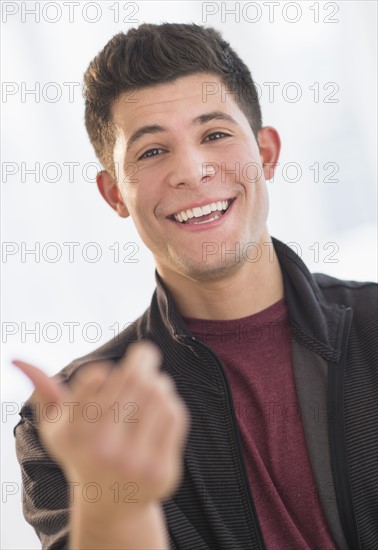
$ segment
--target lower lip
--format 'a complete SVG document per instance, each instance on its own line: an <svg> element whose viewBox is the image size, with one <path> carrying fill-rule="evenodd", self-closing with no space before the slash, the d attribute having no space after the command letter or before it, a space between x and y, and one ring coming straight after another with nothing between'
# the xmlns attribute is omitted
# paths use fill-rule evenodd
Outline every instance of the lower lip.
<svg viewBox="0 0 378 550"><path fill-rule="evenodd" d="M209 222L197 224L191 224L181 223L174 220L167 218L173 223L180 228L192 231L201 231L214 228L218 226L223 223L224 219L228 217L229 213L233 208L234 203L236 199L234 199L224 214L215 220Z"/></svg>

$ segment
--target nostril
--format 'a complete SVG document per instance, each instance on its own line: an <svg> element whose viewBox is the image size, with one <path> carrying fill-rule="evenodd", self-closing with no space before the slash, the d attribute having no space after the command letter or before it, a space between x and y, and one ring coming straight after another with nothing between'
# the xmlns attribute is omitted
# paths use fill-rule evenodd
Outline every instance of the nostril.
<svg viewBox="0 0 378 550"><path fill-rule="evenodd" d="M202 175L202 179L206 178L207 177L211 177L215 175L217 171L216 167L212 164L203 163L205 164L203 165L202 166L202 173L205 169L206 171L206 173Z"/></svg>

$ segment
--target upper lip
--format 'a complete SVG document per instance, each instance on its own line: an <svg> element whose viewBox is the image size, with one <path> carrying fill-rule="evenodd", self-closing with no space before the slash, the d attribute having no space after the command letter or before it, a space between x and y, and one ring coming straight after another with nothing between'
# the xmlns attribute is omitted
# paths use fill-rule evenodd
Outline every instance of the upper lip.
<svg viewBox="0 0 378 550"><path fill-rule="evenodd" d="M207 199L201 202L193 203L176 210L172 213L167 216L169 218L174 216L174 215L186 210L195 208L196 207L201 207L215 202L215 203L219 201L231 201L236 197L226 197L228 198L223 198Z"/></svg>

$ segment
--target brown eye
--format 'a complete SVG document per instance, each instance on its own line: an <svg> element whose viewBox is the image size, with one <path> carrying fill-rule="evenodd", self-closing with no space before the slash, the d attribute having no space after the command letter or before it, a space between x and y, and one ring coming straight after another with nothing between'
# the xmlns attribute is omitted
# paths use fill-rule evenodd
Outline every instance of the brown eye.
<svg viewBox="0 0 378 550"><path fill-rule="evenodd" d="M215 132L213 133L208 135L206 139L209 138L210 138L210 141L212 141L224 138L225 137L229 137L229 134L222 132ZM216 137L217 136L219 137Z"/></svg>
<svg viewBox="0 0 378 550"><path fill-rule="evenodd" d="M146 158L150 158L154 156L157 156L155 152L158 151L163 151L163 149L158 148L154 148L148 150L144 153L137 159L140 160Z"/></svg>

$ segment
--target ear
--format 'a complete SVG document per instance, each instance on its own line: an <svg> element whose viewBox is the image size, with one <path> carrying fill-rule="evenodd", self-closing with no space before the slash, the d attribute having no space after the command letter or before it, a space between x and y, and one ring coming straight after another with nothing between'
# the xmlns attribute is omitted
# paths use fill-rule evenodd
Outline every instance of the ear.
<svg viewBox="0 0 378 550"><path fill-rule="evenodd" d="M130 214L126 206L120 193L117 185L110 173L105 170L98 172L96 178L97 186L102 196L107 203L117 212L119 216L125 218L129 216Z"/></svg>
<svg viewBox="0 0 378 550"><path fill-rule="evenodd" d="M260 151L260 155L263 168L264 177L267 181L273 178L278 161L281 145L279 134L275 128L267 126L260 129L258 133L258 139L257 139Z"/></svg>

